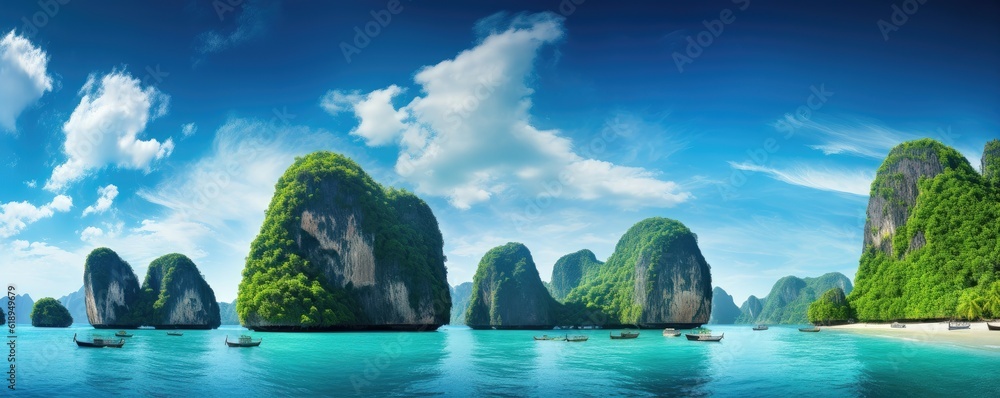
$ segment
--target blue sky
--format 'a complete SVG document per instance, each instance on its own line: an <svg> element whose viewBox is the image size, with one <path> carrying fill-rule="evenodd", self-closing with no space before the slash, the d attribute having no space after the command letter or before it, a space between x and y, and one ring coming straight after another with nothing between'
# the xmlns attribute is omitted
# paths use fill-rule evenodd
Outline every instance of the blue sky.
<svg viewBox="0 0 1000 398"><path fill-rule="evenodd" d="M223 302L233 300L249 244L259 229L276 180L296 156L321 149L352 156L379 182L413 190L430 204L444 233L450 283L470 281L480 257L490 248L513 240L526 243L546 281L557 257L586 247L606 259L620 236L635 222L654 215L679 219L697 233L703 254L712 266L714 283L734 295L738 305L750 294L763 296L782 275L813 276L836 270L853 278L860 253L868 186L885 153L899 142L929 136L961 150L977 168L984 143L1000 134L1000 9L996 4L888 1L809 4L752 0L642 4L574 0L530 2L367 2L353 4L240 0L141 3L118 1L109 6L45 0L0 3L0 277L35 297L61 296L81 287L84 257L95 247L108 246L121 254L142 278L150 260L177 251L193 258Z"/></svg>

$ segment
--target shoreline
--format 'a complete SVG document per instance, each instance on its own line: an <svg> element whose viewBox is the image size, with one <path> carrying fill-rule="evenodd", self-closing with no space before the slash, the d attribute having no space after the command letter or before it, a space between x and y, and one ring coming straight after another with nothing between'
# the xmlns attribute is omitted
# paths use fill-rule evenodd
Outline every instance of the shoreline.
<svg viewBox="0 0 1000 398"><path fill-rule="evenodd" d="M908 341L955 345L970 348L995 352L1000 352L1000 331L989 331L985 322L970 322L970 329L948 330L948 322L914 322L912 323L903 323L906 328L892 328L890 323L860 323L821 327L826 329L849 332L887 338L903 339ZM990 322L995 326L999 323Z"/></svg>

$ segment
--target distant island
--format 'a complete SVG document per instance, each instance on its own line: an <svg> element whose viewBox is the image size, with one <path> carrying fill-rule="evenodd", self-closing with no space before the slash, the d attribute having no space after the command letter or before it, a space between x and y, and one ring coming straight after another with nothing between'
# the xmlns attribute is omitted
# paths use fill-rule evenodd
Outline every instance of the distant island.
<svg viewBox="0 0 1000 398"><path fill-rule="evenodd" d="M825 292L833 288L838 288L849 293L853 286L846 276L837 272L832 272L814 278L810 277L802 278L794 276L787 276L780 279L774 284L768 295L763 298L750 296L739 309L741 313L734 322L738 324L803 324L808 322L808 309L810 304L819 298Z"/></svg>
<svg viewBox="0 0 1000 398"><path fill-rule="evenodd" d="M562 257L554 268L551 289L558 295L568 291L563 300L556 300L543 285L529 251L522 243L512 243L489 250L480 263L473 282L472 298L466 313L466 324L475 329L547 329L556 326L587 326L657 328L669 327L688 328L699 326L709 321L712 297L710 268L697 246L697 237L677 220L654 217L639 222L626 232L607 262L599 262L587 249Z"/></svg>
<svg viewBox="0 0 1000 398"><path fill-rule="evenodd" d="M31 324L35 327L68 327L73 323L73 319L68 310L58 301L50 297L45 297L34 303L31 315Z"/></svg>
<svg viewBox="0 0 1000 398"><path fill-rule="evenodd" d="M169 254L155 260L150 264L145 282L141 288L131 266L109 248L96 248L87 257L84 269L84 297L88 322L97 329L133 329L142 326L153 326L159 329L211 329L219 327L219 308L212 290L204 280L194 263L183 254Z"/></svg>

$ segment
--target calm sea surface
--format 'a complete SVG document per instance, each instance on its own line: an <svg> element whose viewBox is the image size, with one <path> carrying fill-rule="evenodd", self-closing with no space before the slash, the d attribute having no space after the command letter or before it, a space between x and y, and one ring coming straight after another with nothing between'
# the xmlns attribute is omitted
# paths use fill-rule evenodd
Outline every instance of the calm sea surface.
<svg viewBox="0 0 1000 398"><path fill-rule="evenodd" d="M591 337L587 342L532 341L539 331L475 331L462 327L445 327L434 333L327 333L317 334L253 333L264 340L259 348L228 348L223 344L226 335L233 339L246 330L233 326L211 331L186 331L182 337L167 336L165 331L137 330L122 349L78 349L71 336L110 335L114 333L82 326L65 329L34 328L24 325L17 333L17 396L94 396L110 394L153 396L276 396L295 395L362 396L378 395L513 396L687 395L696 396L901 396L905 395L1000 396L1000 332L995 346L976 349L860 335L830 330L804 334L791 327L777 327L755 333L749 326L713 326L713 332L726 334L722 343L690 342L683 338L663 338L659 331L643 331L637 340L609 340L607 331L576 331Z"/></svg>

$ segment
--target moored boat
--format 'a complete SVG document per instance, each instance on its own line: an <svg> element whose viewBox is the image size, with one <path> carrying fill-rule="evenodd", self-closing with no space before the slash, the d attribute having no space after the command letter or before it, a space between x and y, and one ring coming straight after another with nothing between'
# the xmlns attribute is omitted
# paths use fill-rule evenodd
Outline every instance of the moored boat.
<svg viewBox="0 0 1000 398"><path fill-rule="evenodd" d="M564 340L568 342L584 342L588 340L590 338L587 336L580 335L578 336L569 336L567 335Z"/></svg>
<svg viewBox="0 0 1000 398"><path fill-rule="evenodd" d="M544 341L563 340L564 338L565 337L560 337L544 335L542 336L533 336L533 339L537 341Z"/></svg>
<svg viewBox="0 0 1000 398"><path fill-rule="evenodd" d="M73 340L79 347L96 348L102 348L107 347L116 348L120 348L124 345L125 341L124 339L112 340L99 337L94 337L90 342L77 340L77 335L74 333Z"/></svg>
<svg viewBox="0 0 1000 398"><path fill-rule="evenodd" d="M809 328L799 328L798 330L801 332L820 332L821 329L817 326L813 326Z"/></svg>
<svg viewBox="0 0 1000 398"><path fill-rule="evenodd" d="M226 343L228 347L256 347L260 345L263 339L259 339L254 342L251 337L246 335L241 335L237 342L232 342L228 341L228 334L226 337Z"/></svg>
<svg viewBox="0 0 1000 398"><path fill-rule="evenodd" d="M948 326L948 330L955 330L970 329L970 323L968 322L961 322L949 321Z"/></svg>
<svg viewBox="0 0 1000 398"><path fill-rule="evenodd" d="M131 334L130 334L123 330L121 330L115 333L116 338L117 337L132 337L135 335Z"/></svg>
<svg viewBox="0 0 1000 398"><path fill-rule="evenodd" d="M753 328L754 331L759 331L768 330L768 326L764 324L759 324L754 327Z"/></svg>
<svg viewBox="0 0 1000 398"><path fill-rule="evenodd" d="M988 322L985 324L987 324L988 330L995 331L1000 331L1000 325L994 325Z"/></svg>
<svg viewBox="0 0 1000 398"><path fill-rule="evenodd" d="M175 331L170 331L166 333L169 336L183 336L183 332Z"/></svg>
<svg viewBox="0 0 1000 398"><path fill-rule="evenodd" d="M639 332L632 332L625 330L627 331L624 331L620 332L618 336L616 336L610 332L609 333L610 338L613 339L634 339L638 337L639 336Z"/></svg>
<svg viewBox="0 0 1000 398"><path fill-rule="evenodd" d="M705 329L700 329L697 333L685 334L686 338L690 341L718 342L721 342L724 336L724 333L720 335L716 336L711 334L711 330Z"/></svg>
<svg viewBox="0 0 1000 398"><path fill-rule="evenodd" d="M663 336L670 337L677 337L681 335L681 332L676 330L672 328L665 328L663 331Z"/></svg>
<svg viewBox="0 0 1000 398"><path fill-rule="evenodd" d="M898 322L893 322L890 327L893 328L906 328L906 325Z"/></svg>

